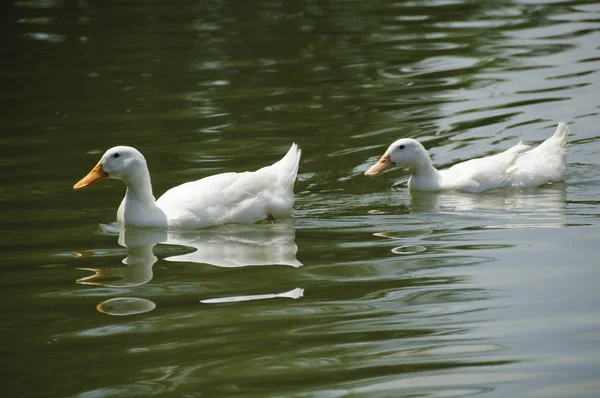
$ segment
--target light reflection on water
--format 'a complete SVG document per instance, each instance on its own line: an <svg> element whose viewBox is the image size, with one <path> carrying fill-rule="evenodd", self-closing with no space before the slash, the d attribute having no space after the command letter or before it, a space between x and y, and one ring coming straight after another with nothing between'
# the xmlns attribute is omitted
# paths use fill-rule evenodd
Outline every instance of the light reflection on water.
<svg viewBox="0 0 600 398"><path fill-rule="evenodd" d="M598 341L599 168L598 97L600 6L584 1L469 2L461 1L360 2L354 1L200 1L103 3L30 0L2 4L2 105L0 177L0 248L2 330L10 342L3 354L4 393L13 396L242 396L246 397L533 396L600 396ZM204 230L186 234L110 229L124 187L115 183L97 187L85 197L71 193L71 185L106 148L119 144L134 145L146 154L157 195L182 182L220 172L252 170L272 161L294 140L303 148L293 223ZM405 136L423 141L438 167L505 149L519 141L538 144L560 119L572 125L565 183L528 190L497 190L475 195L452 192L419 194L406 191L406 173L398 169L378 179L365 179L361 174L392 140Z"/></svg>

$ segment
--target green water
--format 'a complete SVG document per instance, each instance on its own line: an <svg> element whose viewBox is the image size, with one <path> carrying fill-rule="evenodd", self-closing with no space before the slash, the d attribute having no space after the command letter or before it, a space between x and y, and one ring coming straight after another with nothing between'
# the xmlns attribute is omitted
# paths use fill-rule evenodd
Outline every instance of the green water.
<svg viewBox="0 0 600 398"><path fill-rule="evenodd" d="M600 397L600 206L600 5L586 1L175 1L25 0L4 2L1 9L0 61L0 221L0 326L3 397L466 397ZM147 156L157 196L176 184L221 172L253 170L278 160L295 140L303 149L293 220L250 226L230 226L183 233L121 229L113 223L125 187L109 180L77 193L71 187L92 168L107 148L122 144L135 146ZM565 182L535 189L506 189L476 195L447 192L408 194L405 171L396 170L372 179L361 175L394 139L406 136L421 139L439 167L504 149L521 140L535 144L550 136L561 119L572 126Z"/></svg>

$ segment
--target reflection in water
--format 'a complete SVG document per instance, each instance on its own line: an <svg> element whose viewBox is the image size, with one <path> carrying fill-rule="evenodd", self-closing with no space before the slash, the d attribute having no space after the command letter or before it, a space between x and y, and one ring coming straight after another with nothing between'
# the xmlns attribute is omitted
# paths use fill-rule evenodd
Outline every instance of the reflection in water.
<svg viewBox="0 0 600 398"><path fill-rule="evenodd" d="M410 191L411 213L430 212L479 212L483 211L506 212L506 217L511 219L504 227L516 228L536 226L537 227L563 227L567 225L566 212L567 205L566 198L566 184L557 184L556 185L535 189L504 189L494 190L477 195L452 191L440 192L428 192Z"/></svg>
<svg viewBox="0 0 600 398"><path fill-rule="evenodd" d="M156 308L156 304L150 300L132 297L126 297L122 298L113 298L105 301L97 305L97 311L110 315L121 316L139 314L152 311Z"/></svg>
<svg viewBox="0 0 600 398"><path fill-rule="evenodd" d="M490 250L504 248L513 248L525 243L489 239L482 240L483 231L503 229L544 228L564 228L570 225L567 213L566 187L564 183L536 189L508 189L494 190L480 194L473 194L453 191L435 192L406 191L410 199L410 215L403 224L389 225L390 229L373 233L374 236L397 241L402 241L402 245L392 248L391 252L398 255L414 255L425 252L430 259L442 253L478 250ZM414 224L409 220L415 216L427 218L429 212L444 213L448 220L452 220L449 228L442 226L437 232L432 228L424 228L423 219ZM451 230L460 232L447 232Z"/></svg>
<svg viewBox="0 0 600 398"><path fill-rule="evenodd" d="M244 225L228 225L215 228L196 231L175 232L171 231L120 226L118 244L127 248L127 256L122 262L126 267L78 268L94 272L94 274L77 280L76 283L112 287L132 287L148 283L153 277L152 267L158 260L154 253L154 248L158 243L181 246L195 250L189 253L165 257L165 260L173 262L190 262L208 264L223 267L237 267L271 265L283 265L298 267L303 264L296 259L297 248L293 223L291 221L272 224ZM97 310L108 315L133 315L151 311L157 306L150 300L132 297L109 299L97 305ZM301 298L305 289L297 288L288 292L212 299L200 301L206 303L221 303L276 298ZM83 254L78 253L78 257L88 257L94 254L87 252Z"/></svg>
<svg viewBox="0 0 600 398"><path fill-rule="evenodd" d="M237 296L220 298L208 299L200 300L201 303L226 303L246 301L257 300L269 299L276 298L286 298L297 299L303 297L304 289L300 288L296 288L289 291L281 293L271 294L263 294L253 295Z"/></svg>
<svg viewBox="0 0 600 398"><path fill-rule="evenodd" d="M165 231L150 229L141 229L121 227L118 240L118 244L127 248L127 256L122 262L127 267L78 268L94 272L94 275L78 279L76 282L80 284L87 284L111 287L129 287L141 285L149 282L153 276L152 267L157 260L153 252L154 246L158 243L167 240L167 232Z"/></svg>
<svg viewBox="0 0 600 398"><path fill-rule="evenodd" d="M298 267L303 264L296 259L297 248L293 223L288 221L274 224L242 225L229 225L216 228L194 231L177 232L120 226L118 243L127 248L127 256L122 262L127 267L78 268L91 271L95 274L77 280L77 283L98 285L112 287L131 287L148 283L153 277L152 267L157 260L153 250L157 243L180 246L195 249L190 253L165 257L164 259L171 262L190 262L206 264L222 267L242 267L249 266L282 265Z"/></svg>
<svg viewBox="0 0 600 398"><path fill-rule="evenodd" d="M175 262L189 262L209 264L221 267L237 267L271 265L283 265L298 267L303 264L296 259L297 247L295 240L295 229L290 219L283 222L272 224L244 225L228 225L213 229L190 232L169 232L166 244L184 246L194 248L193 252L181 255L165 257L165 260Z"/></svg>

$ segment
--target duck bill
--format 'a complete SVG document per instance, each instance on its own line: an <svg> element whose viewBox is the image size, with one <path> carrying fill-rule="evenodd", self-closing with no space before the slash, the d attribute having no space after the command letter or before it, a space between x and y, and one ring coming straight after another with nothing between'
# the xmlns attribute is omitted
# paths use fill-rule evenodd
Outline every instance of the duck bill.
<svg viewBox="0 0 600 398"><path fill-rule="evenodd" d="M101 163L98 163L87 175L73 186L73 189L76 190L82 189L92 185L99 181L100 181L108 177L108 173L103 170Z"/></svg>
<svg viewBox="0 0 600 398"><path fill-rule="evenodd" d="M384 154L378 162L370 167L364 174L366 176L375 176L380 174L384 171L395 166L395 163L391 161L389 154Z"/></svg>

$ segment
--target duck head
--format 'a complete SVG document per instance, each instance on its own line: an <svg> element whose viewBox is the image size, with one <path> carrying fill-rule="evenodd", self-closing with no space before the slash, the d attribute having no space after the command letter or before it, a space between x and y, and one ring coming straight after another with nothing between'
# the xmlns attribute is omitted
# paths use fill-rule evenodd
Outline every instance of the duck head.
<svg viewBox="0 0 600 398"><path fill-rule="evenodd" d="M429 155L421 143L413 139L408 138L404 138L396 141L390 145L379 161L370 167L364 174L366 176L375 176L380 174L384 171L395 166L402 167L407 167L412 170L418 169L425 159L429 159Z"/></svg>
<svg viewBox="0 0 600 398"><path fill-rule="evenodd" d="M142 154L136 148L125 146L117 146L106 151L98 163L85 177L75 184L73 188L77 190L88 187L103 179L110 178L122 180L127 184L141 174L148 173L146 161Z"/></svg>

